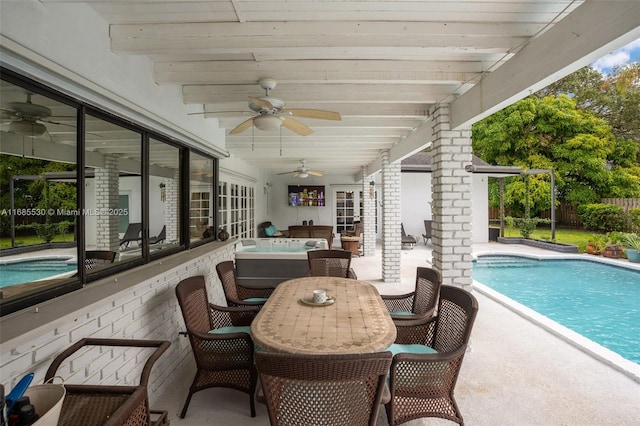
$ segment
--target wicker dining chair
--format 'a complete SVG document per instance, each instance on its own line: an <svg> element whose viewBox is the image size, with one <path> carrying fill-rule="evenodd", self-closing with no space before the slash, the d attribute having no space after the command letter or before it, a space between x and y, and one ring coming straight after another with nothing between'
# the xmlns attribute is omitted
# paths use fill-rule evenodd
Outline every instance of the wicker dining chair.
<svg viewBox="0 0 640 426"><path fill-rule="evenodd" d="M386 378L391 361L391 352L337 355L284 354L279 353L257 352L255 356L258 373L268 412L271 425L350 425L376 425L380 405L390 396L386 391Z"/></svg>
<svg viewBox="0 0 640 426"><path fill-rule="evenodd" d="M176 294L184 319L196 364L197 370L179 418L184 418L193 394L201 390L213 387L222 387L236 389L249 395L251 416L255 418L255 404L254 397L257 380L257 375L254 364L254 345L250 335L249 326L260 308L254 307L223 307L212 304L208 300L204 276L193 276L183 280L176 286Z"/></svg>
<svg viewBox="0 0 640 426"><path fill-rule="evenodd" d="M463 425L463 419L454 397L454 390L478 309L478 302L472 294L458 287L442 286L437 316L432 319L408 321L396 325L396 329L407 328L414 332L398 332L405 340L399 344L395 344L389 349L394 355L390 371L389 386L391 394L391 401L385 405L388 421L391 426L401 424L414 419L428 417L444 418Z"/></svg>
<svg viewBox="0 0 640 426"><path fill-rule="evenodd" d="M237 282L237 277L234 262L230 260L221 262L216 265L216 270L219 278L222 284L226 300L229 306L262 306L266 301L273 291L275 287L247 287L243 286Z"/></svg>
<svg viewBox="0 0 640 426"><path fill-rule="evenodd" d="M436 269L425 267L417 267L416 274L416 278L414 291L405 294L397 295L382 295L381 297L395 323L402 321L428 318L432 317L435 313L439 297L442 280L441 274Z"/></svg>
<svg viewBox="0 0 640 426"><path fill-rule="evenodd" d="M87 250L85 253L85 269L88 271L102 267L110 264L114 262L117 253L113 251L105 250Z"/></svg>
<svg viewBox="0 0 640 426"><path fill-rule="evenodd" d="M352 253L346 250L336 250L330 249L328 250L311 250L307 251L308 266L309 268L308 276L328 276L346 278L357 279L356 274L350 266L351 263Z"/></svg>

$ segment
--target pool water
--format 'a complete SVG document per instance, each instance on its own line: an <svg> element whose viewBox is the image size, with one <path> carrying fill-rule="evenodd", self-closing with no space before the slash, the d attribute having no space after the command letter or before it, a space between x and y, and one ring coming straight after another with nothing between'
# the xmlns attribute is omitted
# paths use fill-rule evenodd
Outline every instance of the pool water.
<svg viewBox="0 0 640 426"><path fill-rule="evenodd" d="M77 262L69 262L69 259L58 259L38 259L7 263L0 264L0 288L6 287L17 284L27 283L55 276L60 274L77 270Z"/></svg>
<svg viewBox="0 0 640 426"><path fill-rule="evenodd" d="M512 256L481 256L474 262L473 275L475 280L508 297L636 363L640 364L640 272L624 268L586 260L541 260Z"/></svg>
<svg viewBox="0 0 640 426"><path fill-rule="evenodd" d="M251 247L242 249L243 252L249 252L272 253L270 252L279 253L292 253L305 252L312 249L316 247L304 246L275 246L271 247Z"/></svg>

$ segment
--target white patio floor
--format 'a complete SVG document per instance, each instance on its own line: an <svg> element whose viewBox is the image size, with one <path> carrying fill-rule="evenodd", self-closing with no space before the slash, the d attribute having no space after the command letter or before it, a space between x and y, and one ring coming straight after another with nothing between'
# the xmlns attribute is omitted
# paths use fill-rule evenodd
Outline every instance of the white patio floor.
<svg viewBox="0 0 640 426"><path fill-rule="evenodd" d="M640 383L590 356L475 290L479 305L479 313L472 333L471 349L466 355L455 392L457 402L467 425L640 425ZM229 389L211 389L195 393L185 419L176 417L182 406L195 370L191 361L184 369L183 379L151 405L155 408L169 410L172 425L269 425L265 406L257 403L257 417L250 418L248 398L245 394ZM430 247L420 243L412 250L402 250L402 285L392 285L381 282L380 249L375 257L354 258L352 265L359 279L371 282L384 294L405 292L413 287L416 267L426 265L431 259ZM521 252L551 254L546 251L525 246L490 243L474 246L474 253L497 251ZM419 419L405 424L411 426L453 424L441 419ZM378 425L388 425L386 416L381 408Z"/></svg>

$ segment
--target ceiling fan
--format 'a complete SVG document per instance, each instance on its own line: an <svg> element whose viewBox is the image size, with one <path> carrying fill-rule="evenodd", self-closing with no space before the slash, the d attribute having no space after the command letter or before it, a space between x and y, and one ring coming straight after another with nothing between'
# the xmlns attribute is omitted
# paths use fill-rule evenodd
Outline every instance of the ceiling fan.
<svg viewBox="0 0 640 426"><path fill-rule="evenodd" d="M317 170L311 170L306 167L306 160L300 160L301 164L296 170L286 172L278 173L278 175L292 174L294 178L295 177L306 178L311 175L316 176L323 176L325 172Z"/></svg>
<svg viewBox="0 0 640 426"><path fill-rule="evenodd" d="M299 117L341 121L340 113L331 111L312 109L284 109L285 104L282 100L269 96L269 92L276 87L277 81L272 78L260 78L257 83L265 90L265 97L254 97L250 96L248 105L250 109L258 115L247 120L241 123L229 132L229 134L238 134L248 129L253 126L261 130L276 130L284 127L300 135L305 136L311 134L313 130L301 122L291 117Z"/></svg>
<svg viewBox="0 0 640 426"><path fill-rule="evenodd" d="M31 99L32 93L26 93L27 98L25 102L9 102L6 107L0 109L0 116L3 122L7 126L3 126L3 130L20 135L34 137L42 136L47 130L45 123L74 127L68 124L47 120L52 114L52 110L46 106L32 103Z"/></svg>

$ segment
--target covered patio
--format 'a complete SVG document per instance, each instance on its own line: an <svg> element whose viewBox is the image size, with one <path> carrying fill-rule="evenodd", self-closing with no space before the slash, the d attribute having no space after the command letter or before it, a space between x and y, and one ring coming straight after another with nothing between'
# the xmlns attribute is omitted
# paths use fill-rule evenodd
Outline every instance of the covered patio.
<svg viewBox="0 0 640 426"><path fill-rule="evenodd" d="M471 348L465 357L455 393L457 402L468 424L475 425L633 425L637 423L637 408L640 403L640 383L589 355L482 294L474 291L480 307L471 337ZM195 368L191 359L183 366L182 375L156 400L155 405L169 411L172 424L200 426L215 423L242 426L269 424L265 406L257 403L257 417L249 418L245 395L226 389L209 389L194 396L187 416L181 420L176 415L180 410ZM374 257L353 258L352 265L359 279L371 282L384 294L407 291L414 285L416 267L426 265L426 259L430 259L431 245L416 244L414 250L402 250L402 288L383 283L374 265L380 261L380 249ZM503 252L506 246L496 243L473 245L473 254ZM508 245L509 253L528 253L544 255L558 255L544 250L518 245ZM406 425L448 425L452 422L432 418L411 421ZM378 425L388 425L384 410L380 410Z"/></svg>

